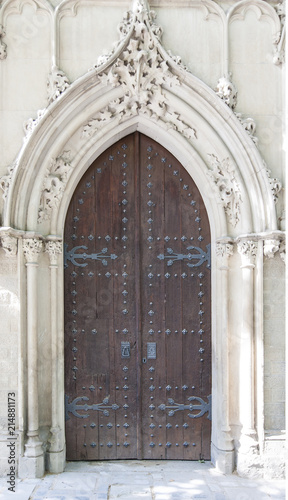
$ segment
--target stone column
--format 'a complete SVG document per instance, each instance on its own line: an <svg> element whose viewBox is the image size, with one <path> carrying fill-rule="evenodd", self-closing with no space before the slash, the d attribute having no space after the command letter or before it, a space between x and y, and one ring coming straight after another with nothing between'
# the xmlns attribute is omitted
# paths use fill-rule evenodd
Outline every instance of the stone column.
<svg viewBox="0 0 288 500"><path fill-rule="evenodd" d="M59 353L58 336L58 288L57 284L58 280L58 258L62 251L62 241L56 239L47 241L45 245L45 249L49 256L50 262L50 304L51 316L50 320L51 324L51 352L52 374L52 399L51 422L49 444L47 456L47 467L50 473L58 473L63 471L65 459L64 444L64 434L63 423L59 414L59 403L58 399L59 391L59 372L61 372L58 365L61 361Z"/></svg>
<svg viewBox="0 0 288 500"><path fill-rule="evenodd" d="M254 335L254 271L257 252L257 242L247 239L238 239L237 244L238 251L241 256L242 282L242 288L241 293L242 297L241 308L241 331L239 359L239 416L242 427L241 431L240 444L237 460L237 471L241 474L249 475L249 468L254 461L258 446L255 428L255 396L254 392L255 388Z"/></svg>
<svg viewBox="0 0 288 500"><path fill-rule="evenodd" d="M217 401L214 401L214 395L213 396L213 405L214 407L212 411L213 417L216 421L213 426L216 431L212 436L212 461L217 469L224 473L232 473L234 469L234 447L233 440L231 436L230 421L229 380L229 310L228 306L229 298L229 258L233 253L233 244L229 241L221 241L216 243L217 269L217 304L215 304L217 312L217 317L216 340L217 352L214 363L215 369L213 386L215 386L214 394L217 392Z"/></svg>
<svg viewBox="0 0 288 500"><path fill-rule="evenodd" d="M23 251L26 262L27 274L27 302L26 306L27 314L27 419L27 435L28 439L25 445L25 451L24 455L19 462L19 477L28 478L42 477L44 473L44 456L41 442L39 438L39 423L38 400L38 323L37 319L38 303L37 277L38 271L38 259L39 255L42 250L42 242L38 237L28 238L23 240Z"/></svg>

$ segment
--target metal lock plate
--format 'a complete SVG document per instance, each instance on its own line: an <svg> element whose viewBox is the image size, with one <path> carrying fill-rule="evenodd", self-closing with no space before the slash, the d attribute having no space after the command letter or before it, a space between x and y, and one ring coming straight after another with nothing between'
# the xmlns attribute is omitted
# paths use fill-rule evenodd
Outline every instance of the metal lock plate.
<svg viewBox="0 0 288 500"><path fill-rule="evenodd" d="M147 342L147 359L156 359L156 342Z"/></svg>
<svg viewBox="0 0 288 500"><path fill-rule="evenodd" d="M121 357L124 358L130 358L130 342L121 342Z"/></svg>

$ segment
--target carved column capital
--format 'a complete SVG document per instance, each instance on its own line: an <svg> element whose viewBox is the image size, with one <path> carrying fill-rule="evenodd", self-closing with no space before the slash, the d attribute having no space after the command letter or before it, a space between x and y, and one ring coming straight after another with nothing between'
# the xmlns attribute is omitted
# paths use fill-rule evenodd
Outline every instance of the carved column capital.
<svg viewBox="0 0 288 500"><path fill-rule="evenodd" d="M220 241L216 242L216 250L217 260L220 266L220 269L223 270L228 269L228 261L229 257L233 255L234 250L233 243L230 241Z"/></svg>
<svg viewBox="0 0 288 500"><path fill-rule="evenodd" d="M280 245L280 241L276 239L268 239L264 241L264 255L269 258L273 258L275 254L279 249Z"/></svg>
<svg viewBox="0 0 288 500"><path fill-rule="evenodd" d="M226 256L228 257L233 255L234 250L233 245L231 242L227 243L221 242L217 242L216 245L216 254L218 257L222 257Z"/></svg>
<svg viewBox="0 0 288 500"><path fill-rule="evenodd" d="M60 240L50 240L45 242L45 250L48 254L50 259L50 264L54 266L57 266L58 262L58 255L62 253L62 241Z"/></svg>
<svg viewBox="0 0 288 500"><path fill-rule="evenodd" d="M254 267L257 253L257 248L258 244L257 241L249 240L239 240L237 243L237 248L238 252L241 256L242 264L243 267Z"/></svg>
<svg viewBox="0 0 288 500"><path fill-rule="evenodd" d="M41 240L37 238L29 238L23 240L23 251L25 259L27 264L37 263L39 255L42 250L42 248L43 244Z"/></svg>

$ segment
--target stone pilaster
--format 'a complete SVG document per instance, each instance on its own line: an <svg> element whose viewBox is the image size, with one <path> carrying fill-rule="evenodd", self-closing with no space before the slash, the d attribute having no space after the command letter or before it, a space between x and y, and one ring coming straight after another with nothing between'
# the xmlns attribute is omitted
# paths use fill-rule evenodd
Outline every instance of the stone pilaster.
<svg viewBox="0 0 288 500"><path fill-rule="evenodd" d="M23 239L23 252L26 263L27 277L27 439L24 455L19 461L19 477L28 478L42 477L44 473L44 456L41 442L39 438L39 420L38 397L38 324L37 320L38 302L37 280L38 266L38 258L43 246L41 239L35 237Z"/></svg>
<svg viewBox="0 0 288 500"><path fill-rule="evenodd" d="M52 398L51 421L50 435L47 456L47 467L50 473L58 473L63 471L65 459L64 444L64 430L62 429L59 412L59 364L61 361L57 339L58 333L58 318L59 314L58 309L57 291L58 271L58 263L59 257L62 253L62 240L53 239L45 242L45 251L48 253L50 261L50 303L51 316L50 320L51 330L51 346L52 380Z"/></svg>
<svg viewBox="0 0 288 500"><path fill-rule="evenodd" d="M217 337L216 341L219 346L219 355L217 360L216 373L219 394L221 394L221 405L218 397L216 409L216 415L213 409L213 416L217 421L217 435L212 435L212 448L211 446L212 461L217 469L224 473L233 473L235 460L234 453L234 444L231 436L230 419L229 378L229 313L228 309L229 287L229 258L233 253L233 244L228 240L224 240L216 242L216 252L217 286L221 299L217 305L217 310L219 313L217 317Z"/></svg>
<svg viewBox="0 0 288 500"><path fill-rule="evenodd" d="M242 295L241 310L241 316L242 320L241 329L240 350L239 354L240 358L240 366L239 373L241 374L239 382L239 397L240 421L242 425L240 441L240 446L237 459L237 467L238 473L246 475L249 468L255 459L255 455L258 451L258 446L257 437L255 429L255 399L254 388L255 384L254 337L254 271L258 245L257 241L250 240L245 238L241 239L237 239L237 246L238 252L241 256L242 284L241 297Z"/></svg>

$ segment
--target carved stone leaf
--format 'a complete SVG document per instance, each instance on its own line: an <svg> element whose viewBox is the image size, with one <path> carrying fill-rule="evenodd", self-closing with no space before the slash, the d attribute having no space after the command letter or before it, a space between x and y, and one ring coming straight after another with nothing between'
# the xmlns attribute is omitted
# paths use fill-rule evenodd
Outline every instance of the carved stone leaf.
<svg viewBox="0 0 288 500"><path fill-rule="evenodd" d="M208 157L210 161L211 169L207 172L213 181L218 190L218 193L224 209L232 226L236 226L240 218L240 202L242 202L239 184L235 179L234 170L231 165L229 157L220 161L214 154L209 154Z"/></svg>
<svg viewBox="0 0 288 500"><path fill-rule="evenodd" d="M69 156L69 152L63 152L63 154L51 162L51 167L47 171L43 184L38 215L38 223L44 220L48 220L53 209L58 207L68 179L72 170L71 161Z"/></svg>
<svg viewBox="0 0 288 500"><path fill-rule="evenodd" d="M0 178L0 186L3 192L3 198L5 201L8 195L8 192L11 182L14 171L16 169L17 165L17 161L8 167L8 173Z"/></svg>
<svg viewBox="0 0 288 500"><path fill-rule="evenodd" d="M53 68L48 78L47 84L48 98L49 104L51 103L59 97L70 85L69 79L68 78L63 71L57 68Z"/></svg>

